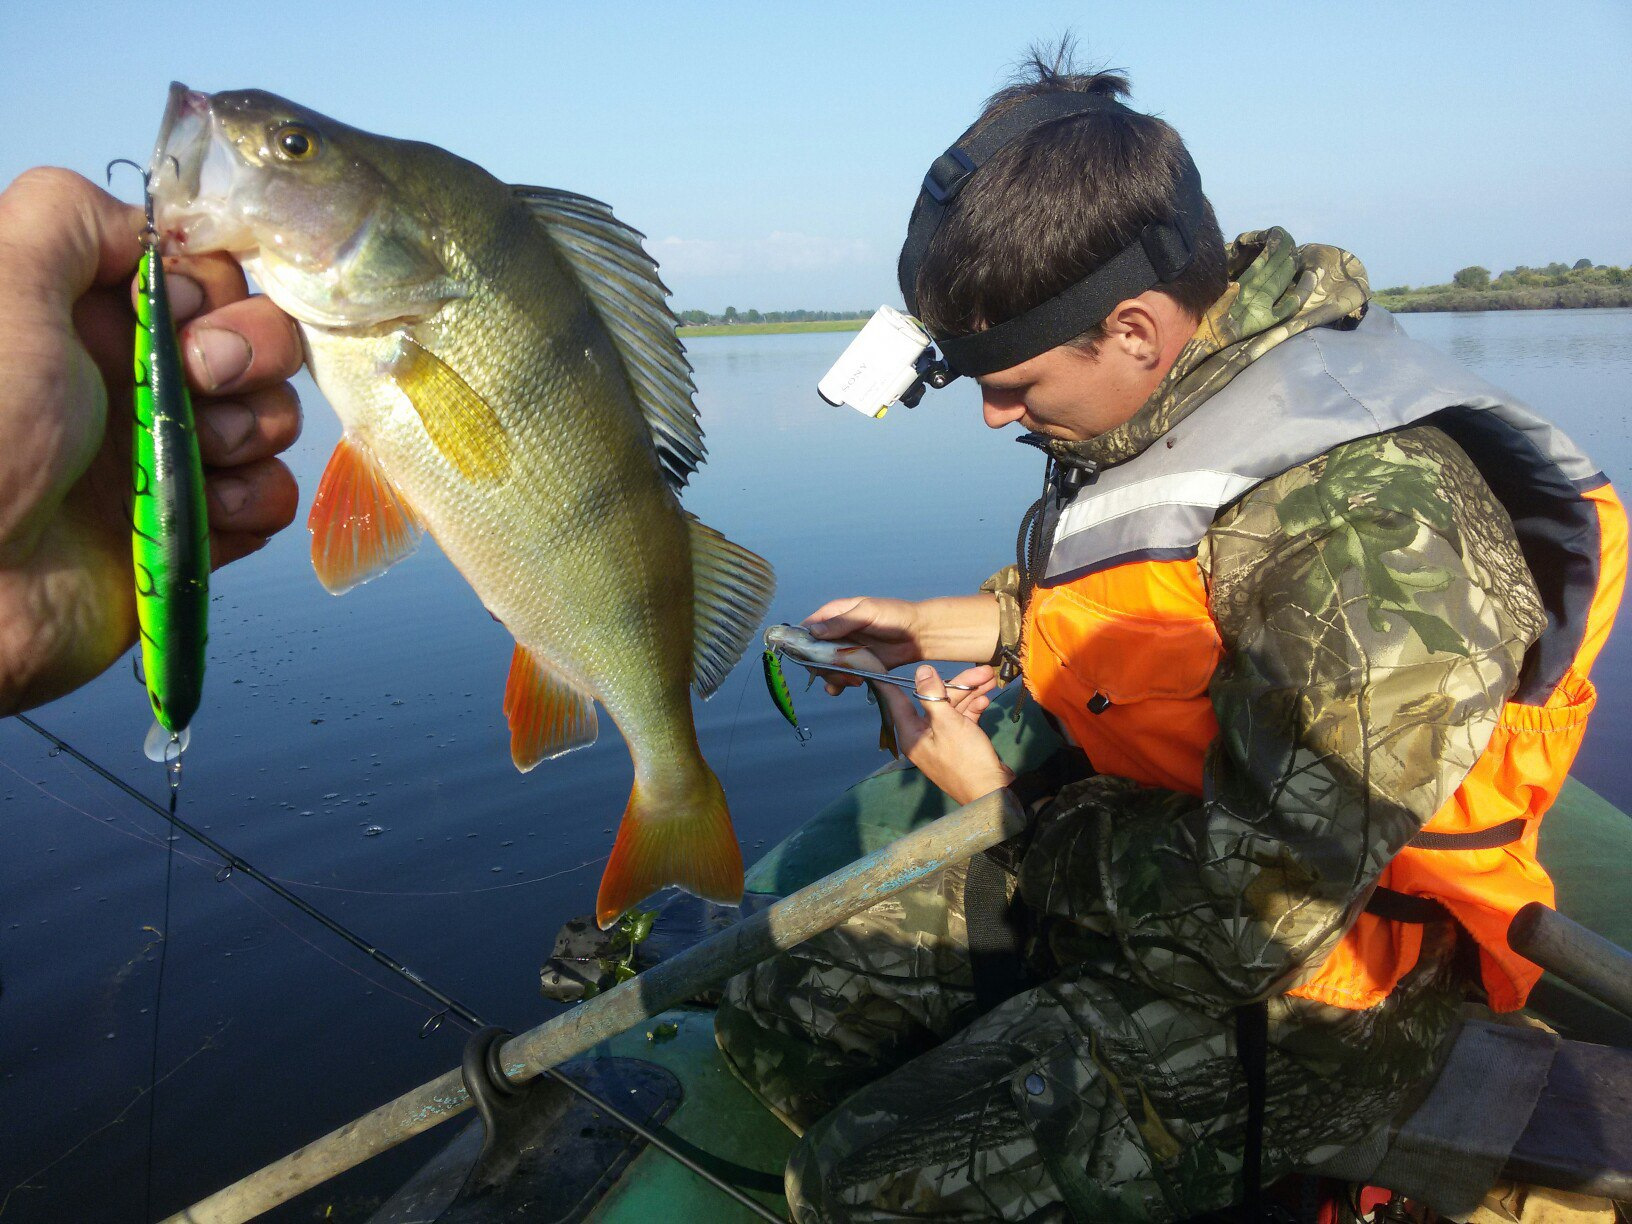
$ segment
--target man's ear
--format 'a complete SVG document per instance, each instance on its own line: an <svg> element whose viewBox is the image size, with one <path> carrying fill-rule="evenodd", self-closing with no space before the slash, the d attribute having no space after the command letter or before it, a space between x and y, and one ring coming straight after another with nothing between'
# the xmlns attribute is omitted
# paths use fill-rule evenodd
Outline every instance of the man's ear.
<svg viewBox="0 0 1632 1224"><path fill-rule="evenodd" d="M1142 294L1121 302L1112 310L1103 324L1106 341L1114 345L1125 355L1143 367L1151 367L1160 362L1163 350L1164 321Z"/></svg>

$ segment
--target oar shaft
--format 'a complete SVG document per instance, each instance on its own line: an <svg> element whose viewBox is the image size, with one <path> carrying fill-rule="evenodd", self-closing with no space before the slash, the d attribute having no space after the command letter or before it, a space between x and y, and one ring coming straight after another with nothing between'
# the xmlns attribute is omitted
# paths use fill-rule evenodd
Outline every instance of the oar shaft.
<svg viewBox="0 0 1632 1224"><path fill-rule="evenodd" d="M504 1044L501 1054L507 1075L519 1082L580 1054L787 948L794 946L945 867L964 860L1022 831L1026 814L1007 790L987 795L808 886L748 918ZM470 1103L460 1073L454 1070L397 1098L171 1217L165 1224L240 1224L467 1109Z"/></svg>

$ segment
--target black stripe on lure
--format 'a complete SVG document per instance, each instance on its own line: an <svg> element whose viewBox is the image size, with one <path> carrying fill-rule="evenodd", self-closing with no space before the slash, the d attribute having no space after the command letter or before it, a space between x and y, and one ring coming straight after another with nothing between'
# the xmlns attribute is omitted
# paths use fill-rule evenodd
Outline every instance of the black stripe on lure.
<svg viewBox="0 0 1632 1224"><path fill-rule="evenodd" d="M143 677L155 721L143 747L148 758L171 765L173 787L178 780L179 758L189 743L189 725L200 704L205 663L209 585L209 530L196 428L158 244L148 172L142 173L147 222L138 272L134 372L134 432L132 462L132 551Z"/></svg>

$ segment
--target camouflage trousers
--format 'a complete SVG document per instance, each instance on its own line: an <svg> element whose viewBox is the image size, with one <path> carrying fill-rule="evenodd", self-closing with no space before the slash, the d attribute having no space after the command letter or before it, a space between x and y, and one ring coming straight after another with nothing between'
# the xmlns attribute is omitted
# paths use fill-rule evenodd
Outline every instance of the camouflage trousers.
<svg viewBox="0 0 1632 1224"><path fill-rule="evenodd" d="M1209 1013L1175 1001L1117 972L1114 957L1068 967L983 1015L976 1004L962 908L964 870L950 869L731 981L718 1013L717 1042L738 1077L803 1138L785 1171L788 1197L796 1221L1003 1220L1167 1221L1238 1202L1247 1099L1230 1010ZM1266 1182L1357 1140L1398 1111L1416 1087L1430 1083L1455 1022L1459 992L1451 988L1451 934L1433 931L1418 967L1383 1005L1358 1013L1285 996L1270 1000L1264 1169Z"/></svg>

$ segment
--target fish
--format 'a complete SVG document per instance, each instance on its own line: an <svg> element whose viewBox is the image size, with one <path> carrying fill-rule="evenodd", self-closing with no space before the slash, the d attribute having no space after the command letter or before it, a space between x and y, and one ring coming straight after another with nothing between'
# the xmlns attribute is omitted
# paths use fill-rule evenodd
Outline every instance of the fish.
<svg viewBox="0 0 1632 1224"><path fill-rule="evenodd" d="M209 527L196 425L186 383L149 194L137 280L134 355L134 421L132 455L132 556L143 680L155 721L143 744L146 757L171 766L172 783L178 780L179 758L190 742L190 724L201 702L207 638L209 591Z"/></svg>
<svg viewBox="0 0 1632 1224"><path fill-rule="evenodd" d="M169 250L229 252L301 330L310 371L345 427L309 512L313 565L322 584L337 595L381 574L430 534L515 643L503 702L514 765L524 771L597 738L597 704L614 720L630 751L635 779L597 895L596 920L604 929L650 894L669 884L725 905L740 902L744 871L724 792L698 747L689 694L712 695L748 645L775 592L771 566L681 509L679 493L706 457L691 376L653 259L605 203L564 189L510 185L438 146L366 133L262 90L201 93L173 84L152 163L156 216Z"/></svg>
<svg viewBox="0 0 1632 1224"><path fill-rule="evenodd" d="M848 641L818 639L800 625L779 624L768 627L763 635L765 676L773 702L804 740L809 734L801 731L778 660L785 655L812 671L812 682L825 666L882 674L888 670L869 648ZM900 755L889 707L878 695L874 680L865 680L869 697L878 707L881 722L879 747L898 759Z"/></svg>

